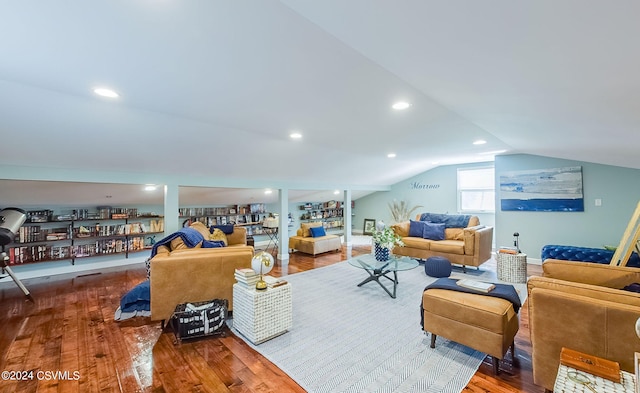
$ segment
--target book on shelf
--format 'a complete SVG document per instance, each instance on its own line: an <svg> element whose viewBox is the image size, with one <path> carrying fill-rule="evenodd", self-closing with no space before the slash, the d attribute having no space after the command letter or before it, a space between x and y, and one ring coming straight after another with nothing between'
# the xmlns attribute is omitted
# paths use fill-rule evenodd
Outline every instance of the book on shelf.
<svg viewBox="0 0 640 393"><path fill-rule="evenodd" d="M461 279L456 282L456 284L462 287L487 293L494 289L495 285L491 283L482 282L468 279Z"/></svg>

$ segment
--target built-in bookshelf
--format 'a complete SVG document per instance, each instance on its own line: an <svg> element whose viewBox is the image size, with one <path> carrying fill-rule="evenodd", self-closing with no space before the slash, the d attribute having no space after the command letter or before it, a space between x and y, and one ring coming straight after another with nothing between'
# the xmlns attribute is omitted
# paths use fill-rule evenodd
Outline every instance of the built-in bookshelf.
<svg viewBox="0 0 640 393"><path fill-rule="evenodd" d="M262 225L265 219L272 214L266 211L266 207L264 203L253 203L255 204L237 205L232 205L212 207L187 207L179 208L179 216L182 221L182 227L188 226L192 223L197 221L201 222L207 226L232 224L233 225L246 227L248 236L265 234Z"/></svg>
<svg viewBox="0 0 640 393"><path fill-rule="evenodd" d="M28 210L26 221L20 228L13 243L9 244L6 251L9 258L8 265L17 265L53 261L70 260L73 265L77 259L107 255L122 254L126 259L132 253L151 249L156 234L164 234L163 217L149 213L139 214L136 208L120 208L100 207L94 211L87 209L75 209L67 212L57 213L52 210Z"/></svg>
<svg viewBox="0 0 640 393"><path fill-rule="evenodd" d="M299 208L302 212L300 216L300 223L307 222L322 221L323 225L326 229L342 229L344 226L344 210L341 201L329 201L322 203L306 203L299 206Z"/></svg>

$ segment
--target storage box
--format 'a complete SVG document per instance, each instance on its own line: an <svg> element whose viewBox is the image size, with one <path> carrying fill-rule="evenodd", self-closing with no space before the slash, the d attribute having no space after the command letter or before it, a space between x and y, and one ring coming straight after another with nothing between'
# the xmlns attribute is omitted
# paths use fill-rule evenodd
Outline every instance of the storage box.
<svg viewBox="0 0 640 393"><path fill-rule="evenodd" d="M192 338L215 335L219 335L223 336L226 334L225 323L227 318L228 306L228 299L214 299L209 301L187 303L179 304L175 309L170 321L172 327L176 336L177 343L180 343L182 339Z"/></svg>

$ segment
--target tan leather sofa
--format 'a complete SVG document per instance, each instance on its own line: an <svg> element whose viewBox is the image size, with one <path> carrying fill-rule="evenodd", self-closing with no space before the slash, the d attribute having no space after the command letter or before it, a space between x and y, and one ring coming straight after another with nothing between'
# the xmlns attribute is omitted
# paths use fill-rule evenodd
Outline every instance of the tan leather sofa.
<svg viewBox="0 0 640 393"><path fill-rule="evenodd" d="M322 222L313 222L309 223L302 223L295 236L289 238L289 250L295 250L309 254L314 255L331 251L340 251L341 247L341 241L339 236L335 235L328 235L317 237L311 237L309 228L323 226Z"/></svg>
<svg viewBox="0 0 640 393"><path fill-rule="evenodd" d="M409 236L410 221L392 225L394 232L401 237L405 247L394 247L393 254L402 255L420 259L427 259L433 256L440 256L445 257L452 263L467 266L479 266L491 258L493 235L493 227L480 225L478 216L471 216L466 228L445 228L445 240L432 240ZM416 221L420 221L420 213L416 217Z"/></svg>
<svg viewBox="0 0 640 393"><path fill-rule="evenodd" d="M634 373L634 352L640 352L640 339L636 336L634 326L640 315L640 294L620 289L632 283L640 283L640 269L591 263L547 259L543 264L543 277L531 277L528 282L528 303L534 383L543 387L549 391L553 389L559 364L560 350L564 347L618 362L623 370Z"/></svg>
<svg viewBox="0 0 640 393"><path fill-rule="evenodd" d="M221 248L186 248L174 243L171 247L165 246L160 246L157 253L150 261L151 320L169 320L177 304L204 301L214 299L228 299L230 311L233 307L232 287L235 282L234 274L235 269L250 268L254 250L251 246L246 245L246 229L242 227L234 227L233 233L226 235L228 246Z"/></svg>

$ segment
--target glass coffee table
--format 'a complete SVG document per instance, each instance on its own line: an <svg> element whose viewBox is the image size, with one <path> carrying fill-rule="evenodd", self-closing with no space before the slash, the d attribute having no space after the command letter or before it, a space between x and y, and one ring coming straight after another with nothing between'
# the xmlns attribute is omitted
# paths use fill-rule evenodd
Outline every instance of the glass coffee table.
<svg viewBox="0 0 640 393"><path fill-rule="evenodd" d="M418 261L404 256L395 256L391 255L388 261L377 261L373 254L366 254L348 260L349 265L364 269L370 276L357 285L359 287L371 281L377 282L392 298L396 299L396 289L398 282L397 271L410 270L415 268L419 265ZM387 287L380 282L381 276L393 282L393 293L391 293ZM393 273L393 278L388 276L389 273Z"/></svg>

